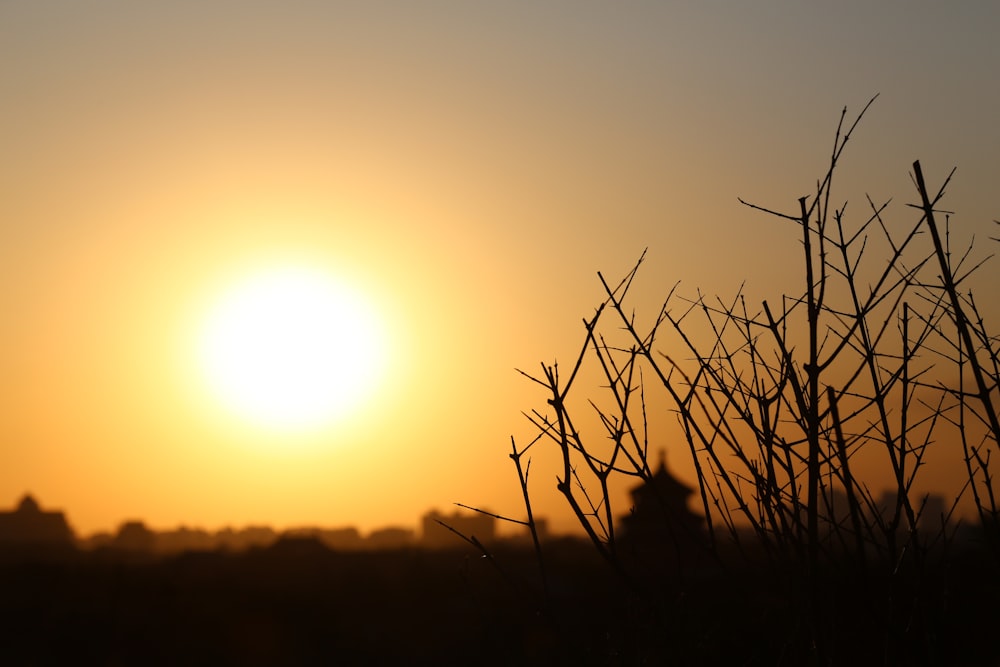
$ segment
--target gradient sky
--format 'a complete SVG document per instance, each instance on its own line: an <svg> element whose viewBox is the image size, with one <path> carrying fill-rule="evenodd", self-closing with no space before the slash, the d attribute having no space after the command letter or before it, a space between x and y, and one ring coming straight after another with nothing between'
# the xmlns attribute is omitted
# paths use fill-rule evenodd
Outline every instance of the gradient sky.
<svg viewBox="0 0 1000 667"><path fill-rule="evenodd" d="M881 93L845 155L839 193L860 213L865 195L895 201L890 215L912 219L910 164L919 158L931 184L958 167L947 201L960 239L996 235L992 220L1000 217L999 5L994 2L569 2L70 1L8 0L0 4L0 506L31 490L45 506L65 508L78 532L113 529L125 518L141 517L154 527L245 525L414 525L425 510L458 501L520 516L519 490L508 457L509 437L531 433L519 411L543 406L544 396L513 370L576 355L585 318L602 297L596 271L617 278L649 247L639 287L652 310L677 279L685 290L732 295L742 281L754 300L799 291L798 236L785 225L740 206L737 196L793 213L825 168L840 110L859 111L873 94ZM321 263L369 299L390 327L391 381L354 417L309 438L263 434L218 414L197 378L189 341L210 295L242 272L273 262ZM979 277L988 294L999 273L994 262ZM543 505L560 526L561 508Z"/></svg>

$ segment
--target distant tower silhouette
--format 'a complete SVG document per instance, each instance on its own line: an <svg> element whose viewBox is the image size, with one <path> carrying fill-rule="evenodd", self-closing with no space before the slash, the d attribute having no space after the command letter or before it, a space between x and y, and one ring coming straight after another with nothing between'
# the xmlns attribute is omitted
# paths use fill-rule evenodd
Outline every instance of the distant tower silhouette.
<svg viewBox="0 0 1000 667"><path fill-rule="evenodd" d="M688 552L705 543L705 536L702 517L688 508L688 501L694 490L680 481L669 472L666 465L666 451L661 449L659 466L649 479L631 490L633 505L631 513L621 518L622 540L638 548L669 549L680 552Z"/></svg>

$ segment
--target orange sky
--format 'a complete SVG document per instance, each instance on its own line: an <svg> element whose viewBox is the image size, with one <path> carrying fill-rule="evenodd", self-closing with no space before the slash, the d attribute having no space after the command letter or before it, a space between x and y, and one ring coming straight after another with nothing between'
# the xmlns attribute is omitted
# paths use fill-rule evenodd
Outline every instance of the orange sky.
<svg viewBox="0 0 1000 667"><path fill-rule="evenodd" d="M154 525L414 525L425 510L461 502L520 516L519 492L508 457L509 437L531 433L519 411L543 406L544 397L513 368L537 369L539 361L572 360L582 339L581 321L602 297L596 271L617 278L649 247L639 291L652 310L677 279L688 290L731 295L742 281L755 300L798 287L798 237L784 225L739 206L737 196L791 212L824 169L839 112L881 94L845 156L840 193L861 211L864 193L896 201L892 215L911 217L910 163L919 158L932 184L958 166L948 200L962 238L994 236L1000 163L1000 52L994 40L1000 12L993 3L853 2L808 9L797 3L409 2L79 2L0 3L0 371L0 506L31 490L44 506L65 508L78 532L112 529L129 516ZM368 298L389 324L390 381L354 417L308 437L265 435L218 413L199 383L189 341L207 302L220 286L255 267L274 262L320 263ZM979 276L986 294L998 278L995 262ZM566 514L540 489L541 514Z"/></svg>

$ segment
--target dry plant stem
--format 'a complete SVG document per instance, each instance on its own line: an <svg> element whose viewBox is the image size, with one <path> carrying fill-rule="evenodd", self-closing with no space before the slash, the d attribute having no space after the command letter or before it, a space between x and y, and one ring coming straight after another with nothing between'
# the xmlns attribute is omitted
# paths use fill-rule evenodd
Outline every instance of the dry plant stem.
<svg viewBox="0 0 1000 667"><path fill-rule="evenodd" d="M837 405L837 397L836 392L832 387L828 387L828 395L831 417L836 438L837 451L841 467L840 476L843 483L854 534L858 561L862 570L866 569L866 561L864 541L859 506L854 490L854 481L850 471L848 454Z"/></svg>
<svg viewBox="0 0 1000 667"><path fill-rule="evenodd" d="M1000 383L1000 352L1000 348L994 348L994 344L1000 341L998 338L991 338L987 333L983 319L979 312L972 294L968 293L968 303L970 311L975 317L975 321L972 331L975 335L980 345L990 360L990 369L988 373L995 389Z"/></svg>
<svg viewBox="0 0 1000 667"><path fill-rule="evenodd" d="M819 383L818 336L819 310L822 300L817 297L813 271L813 263L809 217L810 212L806 208L806 198L800 198L801 220L806 271L809 360L804 368L807 378L807 396L800 406L801 412L806 422L808 446L808 485L807 494L808 528L808 552L809 568L813 575L813 582L818 563L818 493L820 473L819 455L820 449L819 437L820 429L818 410Z"/></svg>
<svg viewBox="0 0 1000 667"><path fill-rule="evenodd" d="M798 411L796 419L801 419L804 414L805 400L800 382L797 375L794 371L794 362L790 351L785 344L785 340L766 300L763 304L764 313L767 318L767 326L773 335L784 365L789 370L788 375L789 385L792 391L794 400L794 407ZM799 530L797 537L796 544L806 543L801 532L800 504L798 491L795 484L794 466L789 458L787 464L791 484L790 495L792 506L792 515ZM792 453L790 445L785 447L786 457L790 457Z"/></svg>
<svg viewBox="0 0 1000 667"><path fill-rule="evenodd" d="M571 482L576 473L572 465L571 455L574 450L586 454L585 450L579 445L579 437L573 428L565 407L565 398L569 391L586 355L594 339L594 330L603 309L602 305L590 321L585 321L587 336L569 379L563 389L559 387L558 365L542 366L544 380L538 379L521 371L522 375L547 388L551 395L547 402L555 411L555 424L551 424L544 417L541 424L529 417L541 430L558 444L561 454L563 466L563 476L557 480L557 488L567 501L592 543L601 555L618 570L621 570L614 553L602 539L598 536L574 494Z"/></svg>
<svg viewBox="0 0 1000 667"><path fill-rule="evenodd" d="M906 448L906 409L901 412L903 422L899 437L898 452L890 425L886 400L892 385L899 375L893 372L888 379L882 380L877 343L892 321L888 319L873 340L868 324L870 315L881 300L880 296L899 291L891 310L896 311L904 292L898 288L908 283L926 260L919 263L916 268L903 271L899 281L886 287L886 281L899 264L903 252L918 232L920 225L914 226L901 243L895 243L883 224L882 229L894 251L886 267L864 304L857 290L856 272L863 250L858 253L856 260L852 263L848 248L861 232L849 239L845 238L842 216L839 212L836 218L840 238L838 244L844 269L842 274L850 294L853 308L853 324L842 340L846 343L855 332L860 336L860 353L863 365L867 367L872 385L872 399L878 414L883 436L896 482L898 502L893 524L898 525L900 507L904 509L910 526L914 524L913 510L903 489L904 483ZM881 222L880 215L885 206L877 208L872 204L873 216L862 226L863 231L875 218ZM904 351L901 370L905 373L907 366L905 349L906 337L904 333ZM906 307L904 303L904 331L906 324ZM902 394L906 395L905 381Z"/></svg>
<svg viewBox="0 0 1000 667"><path fill-rule="evenodd" d="M511 438L511 452L510 457L515 465L527 515L527 522L536 556L545 599L548 600L549 596L548 578L537 528L533 513L528 484L528 478L530 471L530 458L526 468L522 468L521 458L530 446L542 436L538 436L522 452L518 452L515 440Z"/></svg>
<svg viewBox="0 0 1000 667"><path fill-rule="evenodd" d="M792 458L794 452L771 431L766 433L757 425L745 401L751 400L760 405L774 405L776 410L773 422L777 423L781 406L780 391L768 399L766 387L757 386L748 393L734 368L729 378L715 366L715 357L732 358L721 340L713 344L713 351L707 354L699 351L682 327L681 320L668 317L678 334L694 355L699 374L693 379L687 376L678 364L665 355L672 368L691 389L682 406L687 436L690 440L692 431L689 426L700 418L693 411L696 406L705 418L709 418L713 438L702 442L701 447L710 457L709 462L716 480L723 479L733 489L729 470L721 464L714 447L714 440L717 436L750 474L748 482L758 490L755 496L758 504L764 503L764 514L757 521L743 500L744 494L739 489L732 490L732 495L753 526L766 550L770 551L770 539L761 522L768 516L773 517L772 508L779 512L783 526L785 521L783 496L786 492L777 481L760 473L755 463L748 458L747 449L733 429L726 413L729 407L735 407L741 421L747 425L758 441L762 457L772 463L777 459L787 475L793 503L797 503ZM755 371L765 368L768 379L779 388L785 385L787 368L782 363L777 371L779 378L775 381L775 374L756 352L755 338L747 332L741 347L749 348L751 364ZM732 308L723 308L720 314L727 321L734 318ZM775 458L773 453L776 446L784 451L784 461ZM779 542L786 542L784 536L791 533L779 532L775 534ZM805 531L795 512L792 518L798 528ZM717 336L724 335L725 326L718 328L712 325ZM748 328L753 323L744 313L742 320ZM787 542L797 549L802 540L796 539ZM713 312L704 306L703 311L710 320ZM708 402L697 392L699 388L703 390ZM761 421L766 422L771 418L765 416ZM723 398L721 406L716 396ZM759 383L761 375L754 375Z"/></svg>
<svg viewBox="0 0 1000 667"><path fill-rule="evenodd" d="M961 340L969 354L969 364L973 374L978 392L978 399L982 403L995 445L1000 444L1000 419L992 402L990 390L986 383L983 370L976 354L971 335L969 321L964 312L956 287L953 274L943 247L935 218L934 206L943 195L944 190L951 178L951 173L932 202L927 190L919 161L915 161L913 165L918 190L921 196L924 218L931 232L935 253L939 260L944 288L950 299L954 320Z"/></svg>
<svg viewBox="0 0 1000 667"><path fill-rule="evenodd" d="M614 543L601 540L587 516L595 516L595 512L585 513L573 491L572 480L576 478L576 472L572 464L571 455L574 450L586 455L586 451L579 444L579 436L573 428L565 406L565 399L587 352L594 340L594 331L603 309L603 305L590 321L585 321L587 336L570 377L565 386L560 389L558 370L558 365L543 366L544 380L528 377L548 389L551 395L547 402L552 408L555 414L554 434L550 431L549 424L545 423L544 430L557 442L561 455L563 467L563 476L557 479L557 488L566 500L577 520L598 552L627 582L630 578L622 569L617 557ZM586 498L586 490L581 483L583 492Z"/></svg>
<svg viewBox="0 0 1000 667"><path fill-rule="evenodd" d="M706 447L706 451L715 461L720 471L724 471L725 467L718 460L711 444L711 439L707 437L696 420L692 416L688 400L680 396L673 384L662 370L656 360L652 350L645 339L639 335L631 319L625 314L620 297L610 288L602 274L597 273L608 297L606 303L610 303L618 315L625 329L638 346L638 350L650 365L664 388L668 391L675 406L679 410L685 431L688 435L687 439L692 460L695 464L703 505L708 508L705 477L700 467L695 444L695 439ZM727 474L722 478L736 498L740 498L738 491ZM757 521L744 503L741 508L752 525L757 526ZM680 371L679 367L675 365L674 369ZM638 263L633 272L638 268Z"/></svg>
<svg viewBox="0 0 1000 667"><path fill-rule="evenodd" d="M516 584L503 567L499 563L486 546L474 535L467 536L441 520L435 519L435 522L448 530L475 548L486 558L487 558L496 570L512 589L516 589Z"/></svg>

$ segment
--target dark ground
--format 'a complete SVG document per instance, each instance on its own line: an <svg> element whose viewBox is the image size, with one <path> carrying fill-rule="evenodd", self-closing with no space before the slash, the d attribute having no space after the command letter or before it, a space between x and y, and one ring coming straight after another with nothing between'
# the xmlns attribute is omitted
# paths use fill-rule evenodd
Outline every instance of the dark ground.
<svg viewBox="0 0 1000 667"><path fill-rule="evenodd" d="M882 576L830 572L821 583L824 660L815 663L804 593L793 567L731 570L700 560L647 572L629 587L586 546L568 542L548 545L549 597L541 596L536 558L531 551L497 548L495 564L471 549L439 552L415 550L335 553L310 540L294 540L242 554L191 553L164 559L118 552L0 553L0 665L637 665L918 664L1000 665L1000 575L995 558L969 550L914 578L903 572Z"/></svg>

